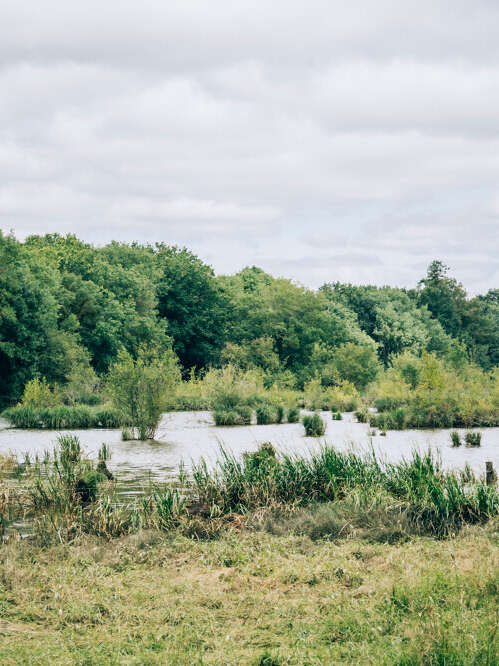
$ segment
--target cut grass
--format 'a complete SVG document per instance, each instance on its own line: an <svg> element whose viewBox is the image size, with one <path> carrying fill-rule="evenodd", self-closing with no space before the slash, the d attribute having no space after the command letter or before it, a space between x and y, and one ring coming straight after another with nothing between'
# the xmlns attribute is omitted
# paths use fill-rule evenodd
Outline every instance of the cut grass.
<svg viewBox="0 0 499 666"><path fill-rule="evenodd" d="M0 663L7 665L23 663L50 664L323 664L399 664L444 665L498 664L498 534L496 525L468 528L458 537L443 542L419 538L395 546L372 544L352 539L338 544L304 537L276 536L264 533L227 533L214 541L200 541L151 531L108 542L88 536L72 544L43 549L26 542L11 542L0 549Z"/></svg>

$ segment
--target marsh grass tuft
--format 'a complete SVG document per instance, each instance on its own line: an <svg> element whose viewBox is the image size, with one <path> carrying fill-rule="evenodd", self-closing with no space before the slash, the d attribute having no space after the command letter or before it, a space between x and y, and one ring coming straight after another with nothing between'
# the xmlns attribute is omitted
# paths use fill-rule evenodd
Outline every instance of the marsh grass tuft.
<svg viewBox="0 0 499 666"><path fill-rule="evenodd" d="M275 407L269 404L261 404L256 409L256 420L258 425L264 425L271 424L279 422L279 418L277 410Z"/></svg>
<svg viewBox="0 0 499 666"><path fill-rule="evenodd" d="M469 447L477 447L481 446L481 438L482 436L480 432L468 432L465 434L465 438L466 446Z"/></svg>
<svg viewBox="0 0 499 666"><path fill-rule="evenodd" d="M310 415L305 415L302 420L305 430L305 435L308 437L319 437L324 435L325 431L325 423L323 419L317 414Z"/></svg>

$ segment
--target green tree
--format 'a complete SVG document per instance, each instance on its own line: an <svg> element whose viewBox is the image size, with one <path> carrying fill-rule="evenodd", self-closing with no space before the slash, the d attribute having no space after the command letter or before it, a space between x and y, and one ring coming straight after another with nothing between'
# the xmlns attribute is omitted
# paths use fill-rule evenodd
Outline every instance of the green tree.
<svg viewBox="0 0 499 666"><path fill-rule="evenodd" d="M466 294L461 284L453 278L448 277L449 267L438 260L433 260L428 268L427 275L419 283L419 303L426 306L431 313L441 324L444 330L453 337L458 337L462 331L462 326L466 305Z"/></svg>
<svg viewBox="0 0 499 666"><path fill-rule="evenodd" d="M346 380L354 384L357 389L362 390L371 382L375 380L378 374L381 369L381 365L377 357L375 345L373 343L360 345L352 342L343 344L336 350L334 355L335 363L338 373L342 380Z"/></svg>
<svg viewBox="0 0 499 666"><path fill-rule="evenodd" d="M203 368L218 361L224 342L224 324L227 313L227 303L222 292L217 283L212 269L187 249L158 245L157 260L157 291L159 316L168 321L168 331L173 340L173 348L186 371L192 367Z"/></svg>

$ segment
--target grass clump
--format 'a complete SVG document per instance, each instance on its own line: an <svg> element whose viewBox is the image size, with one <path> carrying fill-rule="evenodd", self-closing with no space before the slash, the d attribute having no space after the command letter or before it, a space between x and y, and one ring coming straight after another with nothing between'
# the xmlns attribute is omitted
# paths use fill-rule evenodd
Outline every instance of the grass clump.
<svg viewBox="0 0 499 666"><path fill-rule="evenodd" d="M453 447L457 447L461 446L461 442L459 433L456 431L454 431L450 433L450 437L452 444Z"/></svg>
<svg viewBox="0 0 499 666"><path fill-rule="evenodd" d="M305 435L308 437L316 437L323 436L325 432L325 423L323 419L317 414L311 415L305 415L302 420L305 430Z"/></svg>
<svg viewBox="0 0 499 666"><path fill-rule="evenodd" d="M119 428L122 422L119 413L115 410L107 408L97 409L81 405L70 406L40 407L36 408L28 405L18 405L4 410L2 416L11 422L15 427L23 429L49 429L53 430L70 429L111 428Z"/></svg>
<svg viewBox="0 0 499 666"><path fill-rule="evenodd" d="M288 423L298 423L300 419L300 410L297 408L290 408L288 412L287 419Z"/></svg>
<svg viewBox="0 0 499 666"><path fill-rule="evenodd" d="M246 405L239 405L230 410L218 410L213 412L213 416L216 426L248 425L251 423L252 409Z"/></svg>
<svg viewBox="0 0 499 666"><path fill-rule="evenodd" d="M332 420L342 420L342 416L341 412L334 412L333 410L332 415Z"/></svg>
<svg viewBox="0 0 499 666"><path fill-rule="evenodd" d="M271 424L279 422L279 417L277 409L273 406L269 404L261 404L256 409L256 420L258 425L264 425ZM281 419L283 415L282 413Z"/></svg>
<svg viewBox="0 0 499 666"><path fill-rule="evenodd" d="M480 447L481 445L481 438L482 436L480 432L468 432L465 434L465 438L466 446L469 447Z"/></svg>
<svg viewBox="0 0 499 666"><path fill-rule="evenodd" d="M368 409L362 408L355 411L355 416L358 423L367 423L368 421L369 414L367 410Z"/></svg>
<svg viewBox="0 0 499 666"><path fill-rule="evenodd" d="M246 513L265 507L280 505L306 505L338 500L348 496L356 496L355 503L366 515L382 506L389 512L391 506L404 516L404 523L412 525L412 531L441 537L458 531L462 525L483 522L497 515L499 508L499 496L495 488L489 487L469 474L466 479L442 470L440 462L431 452L422 455L415 452L412 459L395 464L381 465L373 454L364 457L351 452L341 452L324 445L320 451L306 457L290 456L261 455L258 466L250 464L251 458L245 457L240 461L223 450L216 468L210 472L204 462L194 466L191 491L201 504L212 506L216 504L222 515L232 512Z"/></svg>

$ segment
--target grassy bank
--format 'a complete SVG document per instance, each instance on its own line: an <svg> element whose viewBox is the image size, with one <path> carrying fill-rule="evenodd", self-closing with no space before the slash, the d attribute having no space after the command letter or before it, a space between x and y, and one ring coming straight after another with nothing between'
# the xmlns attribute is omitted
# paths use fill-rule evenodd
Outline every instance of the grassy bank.
<svg viewBox="0 0 499 666"><path fill-rule="evenodd" d="M342 453L328 447L309 457L280 456L269 443L239 459L223 452L213 471L201 462L188 478L182 470L175 485L153 489L149 496L128 507L113 502L114 483L106 469L107 449L103 447L96 462L86 460L76 437L61 436L51 457L21 464L12 457L0 458L0 516L27 511L33 522L33 538L22 541L11 535L0 547L0 664L250 664L261 665L342 663L448 665L497 664L498 636L499 494L467 472L457 475L445 473L430 454L393 465L382 465L374 458Z"/></svg>
<svg viewBox="0 0 499 666"><path fill-rule="evenodd" d="M252 664L256 665L348 663L352 664L497 665L498 573L498 524L484 528L467 528L461 535L446 541L418 538L402 544L384 545L353 539L338 543L293 536L277 536L264 533L229 533L207 542L150 531L108 542L94 537L79 538L72 544L40 548L28 543L12 543L0 549L0 660L2 664Z"/></svg>

